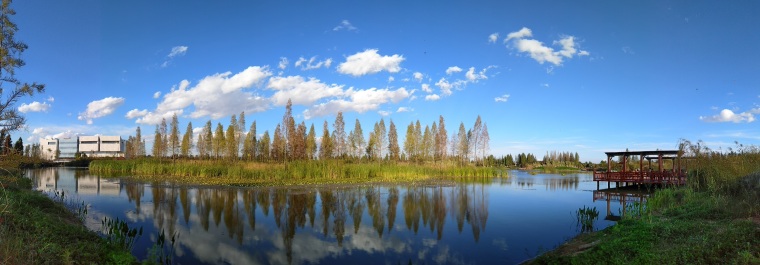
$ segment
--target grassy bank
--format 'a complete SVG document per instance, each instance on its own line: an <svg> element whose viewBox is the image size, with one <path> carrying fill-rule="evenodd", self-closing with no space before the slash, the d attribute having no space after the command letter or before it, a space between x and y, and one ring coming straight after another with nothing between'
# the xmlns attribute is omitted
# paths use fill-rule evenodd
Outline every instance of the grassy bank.
<svg viewBox="0 0 760 265"><path fill-rule="evenodd" d="M127 175L140 180L163 181L177 181L192 184L215 185L278 185L301 184L381 182L398 181L415 181L451 177L488 177L506 175L504 171L497 168L488 167L460 166L452 164L423 164L376 162L350 162L339 160L317 161L296 161L285 163L264 163L236 161L190 160L176 160L138 159L130 160L93 161L90 165L90 171L97 174L117 176L123 176Z"/></svg>
<svg viewBox="0 0 760 265"><path fill-rule="evenodd" d="M137 262L129 252L118 249L109 244L95 233L90 231L81 223L81 219L68 209L60 202L55 202L44 194L31 190L31 180L22 177L17 170L10 170L0 169L0 264L129 264Z"/></svg>
<svg viewBox="0 0 760 265"><path fill-rule="evenodd" d="M684 187L658 190L643 206L640 214L634 214L636 208L629 208L626 217L615 225L599 232L582 235L543 255L530 262L536 264L746 264L760 264L760 152L757 148L740 146L728 153L717 153L703 147L700 143L694 144L685 141L684 146L687 155L694 157L689 163L689 184Z"/></svg>

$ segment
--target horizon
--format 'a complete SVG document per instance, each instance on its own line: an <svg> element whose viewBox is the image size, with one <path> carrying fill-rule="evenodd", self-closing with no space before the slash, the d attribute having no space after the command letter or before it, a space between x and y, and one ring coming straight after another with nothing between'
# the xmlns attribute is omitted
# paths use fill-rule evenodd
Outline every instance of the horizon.
<svg viewBox="0 0 760 265"><path fill-rule="evenodd" d="M332 126L337 111L343 111L347 134L359 118L366 138L376 120L395 121L402 145L406 125L418 120L425 126L444 116L449 137L461 123L470 129L479 114L491 133L490 153L497 157L509 154L531 153L539 157L550 151L579 153L581 161L597 162L606 159L605 151L676 149L680 139L701 140L712 149L723 150L741 144L759 146L760 135L755 116L760 115L760 80L754 77L760 70L760 53L750 51L760 40L760 32L744 25L760 24L753 11L760 7L756 2L698 4L662 2L603 2L590 5L550 1L524 3L466 2L432 5L427 2L358 3L324 4L301 2L297 4L244 2L202 3L105 2L101 3L16 1L10 6L18 13L10 18L19 28L15 38L30 47L20 56L27 64L15 72L20 81L46 83L46 92L22 99L14 106L27 117L26 129L11 134L30 145L45 137L83 135L120 135L126 140L140 126L149 151L155 124L177 112L181 134L189 121L198 129L209 120L227 126L231 116L245 111L248 126L256 119L259 135L266 130L271 134L284 113L286 100L292 99L295 122L303 121L319 130L325 120Z"/></svg>

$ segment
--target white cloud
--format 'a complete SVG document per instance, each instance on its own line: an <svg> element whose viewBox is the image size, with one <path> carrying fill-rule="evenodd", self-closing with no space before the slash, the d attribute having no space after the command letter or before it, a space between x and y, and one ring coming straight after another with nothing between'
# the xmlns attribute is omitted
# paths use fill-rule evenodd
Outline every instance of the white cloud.
<svg viewBox="0 0 760 265"><path fill-rule="evenodd" d="M429 94L431 95L426 95L425 100L428 101L436 101L440 99L440 96L436 94Z"/></svg>
<svg viewBox="0 0 760 265"><path fill-rule="evenodd" d="M169 53L168 57L171 58L178 56L181 56L187 53L188 47L186 46L176 46L172 48L170 53Z"/></svg>
<svg viewBox="0 0 760 265"><path fill-rule="evenodd" d="M541 64L548 62L555 65L561 65L565 57L566 58L571 58L575 55L582 56L588 56L590 53L584 50L578 51L574 36L564 36L559 40L553 41L553 44L561 47L560 51L555 51L552 47L545 46L543 42L533 39L527 39L533 35L530 29L524 27L519 31L510 33L504 41L507 42L511 40L513 41L512 47L521 52L526 53L532 58Z"/></svg>
<svg viewBox="0 0 760 265"><path fill-rule="evenodd" d="M510 96L509 94L504 94L506 95L503 95L499 97L494 98L495 102L507 102Z"/></svg>
<svg viewBox="0 0 760 265"><path fill-rule="evenodd" d="M424 75L420 72L417 72L413 73L413 76L416 81L421 82L424 77Z"/></svg>
<svg viewBox="0 0 760 265"><path fill-rule="evenodd" d="M390 76L389 75L388 80L389 83L394 81L396 79L392 76Z"/></svg>
<svg viewBox="0 0 760 265"><path fill-rule="evenodd" d="M103 99L94 101L88 103L87 108L83 113L79 113L78 120L85 120L88 124L92 124L94 119L106 116L112 114L119 106L123 105L125 99L120 97L108 97Z"/></svg>
<svg viewBox="0 0 760 265"><path fill-rule="evenodd" d="M381 114L379 115L386 117L384 116L389 116L391 113L388 111L381 110L377 112L379 113L377 114Z"/></svg>
<svg viewBox="0 0 760 265"><path fill-rule="evenodd" d="M728 109L723 109L719 114L705 117L700 115L699 119L706 122L729 122L738 123L745 122L749 123L755 121L754 114L760 114L760 108L755 108L748 111L740 113L735 113Z"/></svg>
<svg viewBox="0 0 760 265"><path fill-rule="evenodd" d="M399 107L396 112L398 113L405 112L409 112L413 111L413 109L408 107Z"/></svg>
<svg viewBox="0 0 760 265"><path fill-rule="evenodd" d="M47 98L47 101L51 103L53 103L55 101L54 97L51 96Z"/></svg>
<svg viewBox="0 0 760 265"><path fill-rule="evenodd" d="M266 88L276 90L275 94L271 97L271 101L276 105L285 106L289 98L293 104L304 105L308 105L313 103L318 100L328 97L342 96L344 93L342 89L344 86L334 84L328 85L315 78L311 78L305 81L301 76L289 76L287 77L274 77L270 78Z"/></svg>
<svg viewBox="0 0 760 265"><path fill-rule="evenodd" d="M286 69L289 63L288 59L285 57L281 57L278 66L278 68L283 70Z"/></svg>
<svg viewBox="0 0 760 265"><path fill-rule="evenodd" d="M450 68L449 66L445 72L447 75L451 75L453 73L457 73L462 71L463 69L457 66L451 66Z"/></svg>
<svg viewBox="0 0 760 265"><path fill-rule="evenodd" d="M234 75L230 72L220 73L204 77L194 87L190 87L190 81L182 80L177 88L172 88L171 92L164 95L163 101L159 103L156 109L136 120L137 123L146 124L159 124L162 118L170 117L175 113L182 114L185 107L194 106L193 111L189 114L191 118L209 117L213 119L217 119L244 111L249 114L265 110L269 104L269 100L244 90L260 83L272 74L267 67L251 66Z"/></svg>
<svg viewBox="0 0 760 265"><path fill-rule="evenodd" d="M352 111L360 113L378 109L381 105L391 102L396 103L408 97L412 94L404 88L400 88L396 90L371 88L363 90L355 90L351 88L344 92L346 99L338 99L330 101L326 103L315 105L303 112L304 118L309 119L313 117L323 116L336 113L339 111Z"/></svg>
<svg viewBox="0 0 760 265"><path fill-rule="evenodd" d="M532 32L529 28L525 27L524 27L519 30L520 31L509 33L507 36L504 40L505 43L513 39L520 39L528 37L532 37Z"/></svg>
<svg viewBox="0 0 760 265"><path fill-rule="evenodd" d="M167 58L161 65L161 67L164 68L170 65L174 57L182 56L186 54L188 47L186 46L176 46L171 49L171 50L169 54L168 53Z"/></svg>
<svg viewBox="0 0 760 265"><path fill-rule="evenodd" d="M153 94L153 98L156 99L160 98L160 97L162 93L159 91L158 91Z"/></svg>
<svg viewBox="0 0 760 265"><path fill-rule="evenodd" d="M396 54L389 56L380 56L377 49L368 49L366 50L347 57L345 62L341 63L338 67L338 72L344 74L349 74L355 76L359 76L377 73L381 71L386 71L392 73L396 73L401 70L400 63L406 59L403 56Z"/></svg>
<svg viewBox="0 0 760 265"><path fill-rule="evenodd" d="M429 84L422 84L421 88L422 90L423 91L428 93L432 93L432 90Z"/></svg>
<svg viewBox="0 0 760 265"><path fill-rule="evenodd" d="M338 31L342 30L351 31L355 31L359 29L357 28L351 24L348 20L342 20L339 25L335 26L333 29L333 31Z"/></svg>
<svg viewBox="0 0 760 265"><path fill-rule="evenodd" d="M322 61L317 61L317 58L318 57L314 56L309 59L308 60L303 57L299 57L299 59L295 62L294 67L300 67L302 71L303 70L307 70L318 69L323 67L328 68L330 67L332 63L332 59L328 58ZM283 68L281 67L281 69L285 69ZM282 61L281 64L282 66Z"/></svg>
<svg viewBox="0 0 760 265"><path fill-rule="evenodd" d="M146 109L141 110L135 109L131 109L133 110L128 111L126 115L124 116L128 119L132 119L145 116L150 112Z"/></svg>
<svg viewBox="0 0 760 265"><path fill-rule="evenodd" d="M495 43L497 40L499 36L499 35L498 31L497 33L493 33L489 35L488 40L489 43Z"/></svg>
<svg viewBox="0 0 760 265"><path fill-rule="evenodd" d="M23 113L32 112L46 112L50 109L51 105L47 103L34 101L34 102L28 104L24 103L19 106L17 110Z"/></svg>
<svg viewBox="0 0 760 265"><path fill-rule="evenodd" d="M465 77L471 82L476 82L479 80L483 79L487 79L487 77L484 73L490 68L485 68L480 71L476 73L474 67L470 67L468 71L466 72Z"/></svg>

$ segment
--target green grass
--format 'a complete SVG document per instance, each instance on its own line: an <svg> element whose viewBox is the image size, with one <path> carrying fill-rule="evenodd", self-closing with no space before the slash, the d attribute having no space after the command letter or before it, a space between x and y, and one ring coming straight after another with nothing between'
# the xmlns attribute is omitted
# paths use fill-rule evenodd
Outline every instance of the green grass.
<svg viewBox="0 0 760 265"><path fill-rule="evenodd" d="M55 202L44 194L31 190L31 181L17 173L4 170L0 170L0 264L128 264L135 263L136 259L128 252L119 250L109 246L106 242L95 233L87 230L76 215L59 202Z"/></svg>
<svg viewBox="0 0 760 265"><path fill-rule="evenodd" d="M717 153L703 147L701 143L693 144L685 140L683 146L687 156L693 157L689 162L689 184L685 187L658 190L646 203L640 215L629 214L615 225L599 232L581 235L550 252L542 254L530 263L537 264L760 264L760 152L757 148L740 146L726 153Z"/></svg>
<svg viewBox="0 0 760 265"><path fill-rule="evenodd" d="M90 171L96 174L116 176L130 176L135 179L151 181L169 181L205 185L228 185L245 186L340 183L391 182L428 180L433 179L487 177L504 176L507 172L497 168L487 167L461 166L450 164L423 164L376 162L351 162L339 160L317 161L295 161L284 163L264 163L237 161L191 160L176 160L138 159L136 160L95 160L90 165Z"/></svg>

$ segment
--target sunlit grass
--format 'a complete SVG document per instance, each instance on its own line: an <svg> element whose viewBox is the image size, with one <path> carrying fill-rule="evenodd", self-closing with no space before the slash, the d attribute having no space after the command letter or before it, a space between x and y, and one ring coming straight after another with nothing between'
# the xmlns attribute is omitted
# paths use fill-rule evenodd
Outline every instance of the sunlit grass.
<svg viewBox="0 0 760 265"><path fill-rule="evenodd" d="M237 161L188 160L174 160L141 159L129 160L93 161L90 165L90 172L98 174L116 176L128 176L138 180L167 181L192 184L213 185L277 185L382 182L417 181L435 179L455 179L467 177L489 177L506 176L506 170L490 167L479 167L468 165L461 166L454 164L426 164L375 162L348 162L340 160L314 161L295 161L284 163L268 163Z"/></svg>

